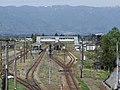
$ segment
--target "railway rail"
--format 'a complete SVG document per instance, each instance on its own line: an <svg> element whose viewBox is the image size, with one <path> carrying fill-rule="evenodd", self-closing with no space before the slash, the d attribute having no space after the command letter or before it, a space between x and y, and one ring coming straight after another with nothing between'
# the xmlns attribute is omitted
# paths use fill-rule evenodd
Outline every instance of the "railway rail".
<svg viewBox="0 0 120 90"><path fill-rule="evenodd" d="M40 62L42 58L45 53L45 51L47 47L47 45L44 49L43 48L41 53L38 54L40 54L38 58L37 58L35 62L32 66L28 71L26 75L26 78L24 81L23 79L22 79L18 77L17 76L17 81L24 86L29 90L41 90L41 87L35 82L34 77L34 72ZM16 60L20 59L21 58L30 51L32 50L27 50L27 51L21 54L21 52L19 52L15 55L17 55ZM12 64L14 61L14 59L11 59L8 63L8 65ZM29 79L32 80L33 83L27 82L26 80L27 79L28 81ZM9 73L9 75L13 75L13 73ZM12 56L11 55L11 57L12 57ZM5 65L4 64L4 66L5 66ZM4 69L3 68L3 70L4 70Z"/></svg>
<svg viewBox="0 0 120 90"><path fill-rule="evenodd" d="M37 67L45 53L45 51L47 47L45 47L42 52L41 52L39 56L34 63L29 69L26 75L26 79L24 80L18 77L17 76L17 81L26 87L27 89L32 90L42 90L40 86L35 82L34 77L34 73ZM65 64L61 62L60 61L59 59L54 57L51 55L50 58L54 61L65 70L64 71L66 70L68 72L64 72L67 82L68 86L69 86L69 90L83 90L81 89L80 88L76 82L76 81L73 76L73 74L71 68L73 64L75 61L74 57L69 53L68 54L71 60L70 61L68 64ZM19 54L18 52L16 59L17 61L20 57L21 58L30 51L26 51L25 53ZM14 62L14 58L13 60L10 60L8 64L10 65L11 64ZM13 73L9 73L12 75L13 75ZM32 82L27 82L30 81Z"/></svg>
<svg viewBox="0 0 120 90"><path fill-rule="evenodd" d="M27 82L25 82L27 81L22 79L18 77L17 76L17 81L21 84L27 88L25 89L32 90L31 86L32 87L34 86L32 85ZM13 75L13 73L8 73L11 75Z"/></svg>
<svg viewBox="0 0 120 90"><path fill-rule="evenodd" d="M26 79L22 80L24 79L22 79L18 77L17 76L17 81L27 88L29 90L41 90L41 87L35 82L34 77L34 72L41 60L44 54L47 47L45 47L42 51L44 52L41 52L39 56L36 60L34 64L32 66L28 71L27 74ZM23 51L16 53L16 60L18 60L24 56L30 51L32 50L28 50L24 52ZM12 56L8 57L12 59L8 61L8 65L11 65L14 61L14 55L10 55ZM3 73L5 73L4 70L5 72L4 66L5 68L5 64L4 62L2 69L3 69ZM26 80L27 79L33 80L31 81L34 83L27 82ZM14 76L14 74L9 72L9 76L10 75Z"/></svg>
<svg viewBox="0 0 120 90"><path fill-rule="evenodd" d="M65 48L65 52L69 54L68 55L70 58L70 60L67 64L68 67L71 68L73 64L76 60L77 59L74 55L73 57L73 54L66 49Z"/></svg>
<svg viewBox="0 0 120 90"><path fill-rule="evenodd" d="M34 86L30 87L33 89L31 90L42 90L40 86L38 85L34 79L34 73L41 60L45 53L45 51L47 47L45 47L42 51L39 56L34 63L29 69L26 74L26 79L27 81L31 81L31 84Z"/></svg>
<svg viewBox="0 0 120 90"><path fill-rule="evenodd" d="M27 51L21 54L20 53L19 51L16 55L18 56L16 56L16 60L19 60L21 58L30 51L32 50L27 50ZM12 59L8 62L8 65L12 64L14 62L14 58Z"/></svg>
<svg viewBox="0 0 120 90"><path fill-rule="evenodd" d="M68 87L69 85L69 90L82 90L78 85L75 79L74 78L71 68L73 63L74 63L75 60L71 54L68 54L71 59L69 63L67 65L61 62L60 61L59 59L54 57L51 55L50 58L60 66L64 69L65 72L64 73L67 81ZM67 71L67 72L66 73L66 71Z"/></svg>
<svg viewBox="0 0 120 90"><path fill-rule="evenodd" d="M33 86L29 84L29 83L22 79L18 77L17 76L17 81L27 88L27 89L32 90L31 88ZM21 54L21 52L16 53L17 57L16 55L16 60L20 60L18 59L21 58L31 50L27 50L27 51ZM8 62L8 65L12 64L14 62L14 58L12 59ZM2 68L4 74L5 73L4 70L5 72L4 66L5 68L5 63ZM10 75L14 76L14 74L9 72L9 76ZM13 55L9 57L13 58L11 57L15 55Z"/></svg>

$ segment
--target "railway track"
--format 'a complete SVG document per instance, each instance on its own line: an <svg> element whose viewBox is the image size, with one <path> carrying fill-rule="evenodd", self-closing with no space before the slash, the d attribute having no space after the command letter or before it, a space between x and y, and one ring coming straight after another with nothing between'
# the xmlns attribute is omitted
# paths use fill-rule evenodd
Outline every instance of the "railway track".
<svg viewBox="0 0 120 90"><path fill-rule="evenodd" d="M34 78L34 74L35 70L40 62L42 58L45 53L45 51L47 47L45 47L42 51L39 56L31 67L28 71L26 75L26 79L22 79L19 77L17 77L17 81L24 86L29 90L41 90L41 87L35 82ZM32 50L26 50L28 51L21 53L23 52L20 52L16 53L16 60L18 60L28 53L28 52ZM8 66L12 64L14 61L14 55L12 55L8 58L12 58L11 59L10 61L9 59ZM5 63L3 66L3 71L5 71L4 66L5 68ZM14 74L12 73L10 73L8 74L14 76ZM28 82L28 80L31 80L31 82Z"/></svg>
<svg viewBox="0 0 120 90"><path fill-rule="evenodd" d="M34 78L34 74L35 70L40 62L42 58L45 53L45 49L48 47L44 48L42 52L41 52L39 56L31 67L31 69L30 67L26 75L26 79L24 80L18 77L17 76L17 81L27 88L29 90L42 90L40 86L35 82ZM71 57L73 56L69 54L70 59L71 58L70 62L66 65L58 60L59 59L52 56L50 58L54 61L60 66L62 67L64 71L68 71L66 72L64 72L67 82L68 86L69 86L69 90L81 90L76 82L76 81L73 76L72 70L71 69L72 65L74 62L75 61L73 57ZM19 55L18 53L17 56L16 60L17 59L18 61L20 55L20 59L21 58L27 53L29 52L27 50L26 52ZM9 65L13 63L14 60L12 60L8 63ZM31 81L32 82L27 82L27 81ZM14 75L12 73L9 74Z"/></svg>
<svg viewBox="0 0 120 90"><path fill-rule="evenodd" d="M36 81L34 79L34 73L36 69L39 64L45 53L45 51L47 47L45 47L42 51L39 56L34 63L29 69L26 74L26 80L31 82L29 83L32 84L31 89L32 90L42 90L40 86L39 86L37 82L36 84Z"/></svg>
<svg viewBox="0 0 120 90"><path fill-rule="evenodd" d="M73 64L76 60L77 59L74 55L73 57L73 54L66 49L65 50L65 51L68 55L70 58L70 60L67 64L68 67L71 68Z"/></svg>
<svg viewBox="0 0 120 90"><path fill-rule="evenodd" d="M26 75L26 79L22 79L18 77L17 76L17 81L24 86L29 90L42 90L40 86L38 85L34 79L34 74L35 70L40 62L45 53L45 51L47 47L45 47L40 54L34 63L29 69ZM21 58L31 50L26 51L26 52L19 55L19 52L17 55L16 59L17 61L20 57ZM9 65L13 63L14 61L14 59L13 59L9 61L8 64ZM11 75L13 75L13 73L8 73ZM29 82L30 81L32 82Z"/></svg>
<svg viewBox="0 0 120 90"><path fill-rule="evenodd" d="M30 51L32 50L27 50L26 52L21 54L19 51L16 55L18 56L16 56L16 60L19 60L21 58ZM14 58L12 59L8 62L8 65L12 64L14 62Z"/></svg>
<svg viewBox="0 0 120 90"><path fill-rule="evenodd" d="M81 89L80 88L76 82L76 81L73 76L72 69L71 71L72 64L73 64L75 60L73 60L73 57L69 54L67 55L69 55L71 59L69 63L66 65L64 63L60 62L60 60L59 59L52 56L49 57L60 66L62 67L67 81L68 87L69 85L69 90L83 90Z"/></svg>
<svg viewBox="0 0 120 90"><path fill-rule="evenodd" d="M24 80L18 77L17 76L17 81L28 89L31 90L33 89L31 87L33 86ZM21 58L31 50L27 50L27 51L21 54L19 51L16 55L18 56L16 56L16 60L20 60L18 59ZM12 64L14 61L14 59L11 59L8 63L8 65ZM4 67L6 66L4 65L3 64L3 73L6 73L4 71L5 71ZM9 72L9 76L10 75L14 76L14 74ZM11 55L11 57L12 57L12 56Z"/></svg>
<svg viewBox="0 0 120 90"><path fill-rule="evenodd" d="M71 53L67 51L68 54L70 58L70 62L66 65L70 68L71 68L73 64L76 60L75 59L71 54Z"/></svg>
<svg viewBox="0 0 120 90"><path fill-rule="evenodd" d="M27 51L21 54L20 52L16 53L17 57L16 55L16 60L19 60L21 58L31 50L27 50ZM12 59L10 61L9 59L8 66L12 64L14 62L14 58L11 57L15 56L14 55L10 56ZM2 67L3 71L5 67L5 62Z"/></svg>
<svg viewBox="0 0 120 90"><path fill-rule="evenodd" d="M75 85L76 88L72 87L72 90L80 90L80 89L77 84L73 76L73 73L71 72L70 71L69 74L73 84L71 85ZM67 65L70 70L71 71L71 68L74 62L76 61L74 57L73 58L73 54L72 56L71 53L67 51L69 56L71 60L70 63L67 64Z"/></svg>
<svg viewBox="0 0 120 90"><path fill-rule="evenodd" d="M8 64L9 62L9 64L13 63L14 59L14 55L12 55L8 57L13 59L9 60ZM17 58L17 60L20 55L21 55L19 51L17 54L16 52ZM3 68L5 64L5 62L6 61L2 62L3 64Z"/></svg>
<svg viewBox="0 0 120 90"><path fill-rule="evenodd" d="M17 81L21 84L27 88L25 89L32 90L32 88L33 86L27 82L25 82L27 81L22 79L18 77L17 76ZM9 74L13 76L13 73L9 73Z"/></svg>

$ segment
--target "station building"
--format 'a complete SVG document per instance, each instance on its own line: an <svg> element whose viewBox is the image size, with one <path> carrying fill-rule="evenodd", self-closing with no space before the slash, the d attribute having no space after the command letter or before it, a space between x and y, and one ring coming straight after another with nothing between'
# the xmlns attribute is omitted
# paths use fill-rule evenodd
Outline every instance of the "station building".
<svg viewBox="0 0 120 90"><path fill-rule="evenodd" d="M78 37L76 36L37 36L36 38L36 42L40 43L45 42L52 42L56 43L61 42L74 42L74 46L76 47L80 45L79 44Z"/></svg>

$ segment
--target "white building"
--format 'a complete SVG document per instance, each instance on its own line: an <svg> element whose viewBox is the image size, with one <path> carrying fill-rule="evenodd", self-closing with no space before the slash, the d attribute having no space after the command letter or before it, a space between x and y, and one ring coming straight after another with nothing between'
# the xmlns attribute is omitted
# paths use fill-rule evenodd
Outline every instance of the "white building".
<svg viewBox="0 0 120 90"><path fill-rule="evenodd" d="M74 42L74 45L79 45L78 38L77 36L37 36L36 38L36 42L40 43L43 42L53 42L57 43L58 41L63 42Z"/></svg>
<svg viewBox="0 0 120 90"><path fill-rule="evenodd" d="M86 49L87 51L91 51L95 50L96 46L94 45L86 45Z"/></svg>

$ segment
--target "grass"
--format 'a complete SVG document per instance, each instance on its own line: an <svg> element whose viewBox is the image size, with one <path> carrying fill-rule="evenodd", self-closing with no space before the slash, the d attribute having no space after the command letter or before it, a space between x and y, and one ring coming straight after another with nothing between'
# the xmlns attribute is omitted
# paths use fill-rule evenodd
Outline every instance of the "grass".
<svg viewBox="0 0 120 90"><path fill-rule="evenodd" d="M84 67L83 76L87 78L91 78L95 79L104 80L108 77L110 73L104 70L97 70L93 69L93 67L94 57L93 59L94 56L90 56L92 54L95 52L87 53L88 52L85 53L88 57L88 54L91 54L89 56L91 57L91 59L87 58L86 59L85 61L84 59ZM78 61L75 65L76 67L74 71L80 72L79 66L78 68L77 65L78 67L81 63L80 58L80 52L76 51L73 47L73 49L71 49L71 51L78 59Z"/></svg>
<svg viewBox="0 0 120 90"><path fill-rule="evenodd" d="M11 79L9 81L9 90L14 90L14 81L15 80ZM17 90L28 90L26 88L21 85L22 84L17 83Z"/></svg>
<svg viewBox="0 0 120 90"><path fill-rule="evenodd" d="M80 86L81 86L82 90L90 90L86 84L83 82L85 81L83 81L78 77L76 77L78 81Z"/></svg>
<svg viewBox="0 0 120 90"><path fill-rule="evenodd" d="M89 58L90 57L91 57L91 59L87 58L86 59L85 61L84 59L84 67L83 76L87 78L91 78L95 79L104 80L109 76L109 72L102 70L94 70L93 68L93 64L94 60L93 57L95 56L90 56L92 54L95 52L89 52L91 53L86 52L84 53L88 56L89 53ZM72 44L71 44L66 48L70 48L70 52L74 54L72 55L74 55L78 58L78 62L73 65L74 68L73 69L74 73L79 74L78 72L80 72L80 68L78 67L81 63L80 58L80 52L75 50ZM62 61L64 57L62 56L64 56L63 52L56 53L55 51L55 56L59 57L59 59L60 57Z"/></svg>
<svg viewBox="0 0 120 90"><path fill-rule="evenodd" d="M84 77L88 78L92 78L101 80L105 80L109 75L109 72L102 70L94 70L90 69L92 70L88 69L84 69L83 73Z"/></svg>

